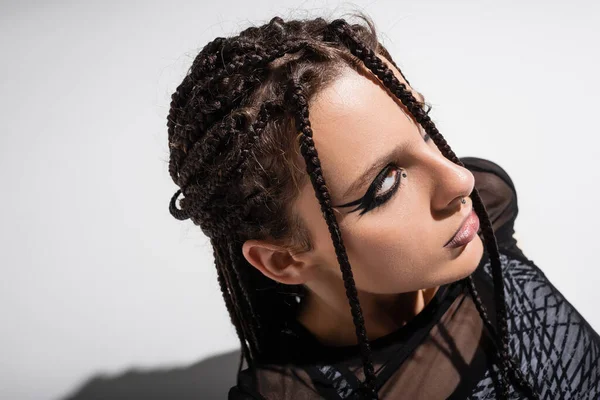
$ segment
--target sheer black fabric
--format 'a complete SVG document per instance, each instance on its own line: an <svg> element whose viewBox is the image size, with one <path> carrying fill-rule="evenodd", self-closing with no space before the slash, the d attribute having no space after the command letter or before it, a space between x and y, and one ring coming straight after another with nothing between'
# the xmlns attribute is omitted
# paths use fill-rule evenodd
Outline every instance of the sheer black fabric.
<svg viewBox="0 0 600 400"><path fill-rule="evenodd" d="M520 369L529 375L532 385L543 399L600 399L600 338L586 321L548 280L544 274L518 247L514 237L514 222L518 212L516 192L512 180L500 166L488 160L472 157L460 159L474 174L477 187L489 213L499 244L508 310L511 354L520 360ZM397 331L371 342L379 396L383 399L494 399L498 397L495 350L464 282L458 281L440 287L433 298L418 315ZM238 385L230 390L228 399L358 399L357 387L364 378L357 346L335 347L321 345L301 324L291 320L282 332L278 342L273 342L273 352L279 360L260 364L256 369L245 369L238 375ZM493 286L489 258L486 251L473 275L481 297L494 324ZM524 398L510 385L511 399Z"/></svg>

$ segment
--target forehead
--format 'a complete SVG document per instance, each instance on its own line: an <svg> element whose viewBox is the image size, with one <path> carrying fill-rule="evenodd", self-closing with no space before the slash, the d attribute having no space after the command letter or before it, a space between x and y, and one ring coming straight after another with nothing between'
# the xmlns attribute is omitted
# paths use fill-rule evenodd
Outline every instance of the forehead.
<svg viewBox="0 0 600 400"><path fill-rule="evenodd" d="M309 117L313 131L315 145L318 152L330 192L335 202L340 200L343 193L362 173L393 148L415 138L418 133L418 127L405 109L403 104L369 71L365 70L358 72L347 67L338 78L314 97L309 107ZM387 63L399 81L406 84L397 70ZM415 98L421 100L420 95L407 86Z"/></svg>

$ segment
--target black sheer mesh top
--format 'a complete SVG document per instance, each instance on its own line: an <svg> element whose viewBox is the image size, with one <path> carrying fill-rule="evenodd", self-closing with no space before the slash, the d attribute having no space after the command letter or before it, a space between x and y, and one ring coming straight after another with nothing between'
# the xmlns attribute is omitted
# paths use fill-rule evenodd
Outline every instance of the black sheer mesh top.
<svg viewBox="0 0 600 400"><path fill-rule="evenodd" d="M481 158L465 157L460 160L474 173L476 185L489 213L500 250L507 304L511 354L519 361L521 370L528 373L531 384L543 399L600 399L600 338L587 322L549 281L541 270L523 254L514 237L514 222L518 212L516 191L509 175L497 164ZM497 367L489 332L485 327L464 282L458 281L440 287L433 298L420 313L398 330L371 342L379 399L493 399L498 398ZM358 346L334 347L322 345L299 322L291 321L273 345L283 362L263 364L254 369L245 369L239 374L237 385L230 390L228 399L358 399L358 385L364 378ZM479 292L494 324L493 286L489 258L486 249L474 275ZM523 397L510 385L511 398L518 399Z"/></svg>

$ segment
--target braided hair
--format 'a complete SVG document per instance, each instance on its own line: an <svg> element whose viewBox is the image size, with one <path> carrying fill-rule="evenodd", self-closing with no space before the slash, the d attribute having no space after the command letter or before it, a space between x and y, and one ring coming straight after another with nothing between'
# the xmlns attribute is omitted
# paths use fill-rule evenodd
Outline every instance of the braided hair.
<svg viewBox="0 0 600 400"><path fill-rule="evenodd" d="M294 251L308 250L312 246L306 227L289 207L302 184L310 180L329 230L340 267L356 331L365 377L361 390L366 398L377 398L376 379L369 342L352 272L313 139L308 109L309 99L335 79L341 68L349 66L357 69L364 65L394 94L429 135L445 157L464 167L420 103L378 56L383 55L405 77L379 39L374 25L368 16L358 13L365 24L351 24L342 19L285 20L275 16L265 25L247 28L234 37L218 37L202 48L180 84L172 95L167 122L170 154L169 173L179 188L171 198L169 210L177 220L191 219L210 238L222 295L241 344L240 370L245 359L251 368L269 353L269 342L280 330L285 319L293 317L299 306L296 297L306 295L303 285L282 285L268 278L251 266L242 254L242 244L249 239L270 239ZM508 399L510 380L530 399L539 399L538 395L509 352L507 314L498 246L487 211L475 188L470 196L479 219L485 244L490 256L496 309L496 325L492 323L477 291L472 275L464 279L486 328L491 332L499 367L497 372L501 398Z"/></svg>

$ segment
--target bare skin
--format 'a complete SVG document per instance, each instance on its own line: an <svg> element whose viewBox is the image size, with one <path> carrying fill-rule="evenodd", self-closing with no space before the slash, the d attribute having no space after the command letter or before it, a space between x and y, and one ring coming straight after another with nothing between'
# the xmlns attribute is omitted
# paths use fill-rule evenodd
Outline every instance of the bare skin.
<svg viewBox="0 0 600 400"><path fill-rule="evenodd" d="M472 172L445 158L404 107L371 72L365 69L360 73L348 68L330 85L319 93L309 104L309 114L316 148L319 155L355 280L368 337L372 340L390 333L402 326L422 310L440 286L466 277L475 270L483 254L483 243L477 234L470 243L458 248L444 247L471 211L472 203L469 197L475 183ZM303 284L309 292L297 319L324 344L339 346L356 344L357 340L341 273L329 231L309 180L301 189L293 208L303 220L310 233L313 249L298 253L264 240L247 240L242 249L247 260L269 278L285 284ZM373 195L386 201L362 214L364 209L351 212L357 206L343 207L338 206L363 197L380 172L380 186L373 191ZM345 193L362 174L382 159L383 163L355 190ZM399 81L406 84L398 70L384 59ZM421 95L407 85L417 99L423 100ZM460 203L462 196L466 198L467 204Z"/></svg>

